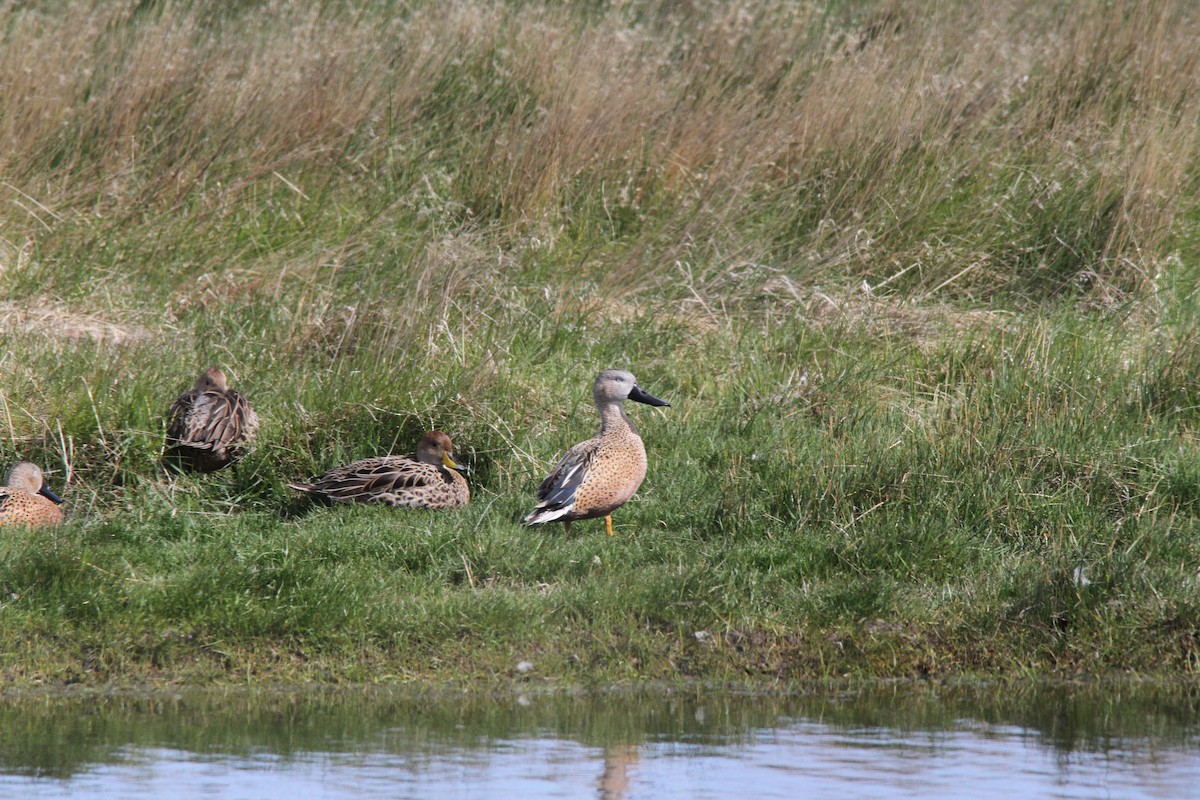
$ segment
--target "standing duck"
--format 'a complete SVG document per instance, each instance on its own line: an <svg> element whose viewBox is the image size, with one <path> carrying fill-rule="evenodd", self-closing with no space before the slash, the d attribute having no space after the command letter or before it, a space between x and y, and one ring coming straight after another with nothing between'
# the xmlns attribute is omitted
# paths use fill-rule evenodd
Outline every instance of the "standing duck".
<svg viewBox="0 0 1200 800"><path fill-rule="evenodd" d="M394 455L363 459L331 470L310 484L288 484L293 489L330 501L381 503L400 507L442 509L466 505L469 499L469 485L460 473L465 468L454 460L451 438L443 432L434 430L425 434L418 444L414 455Z"/></svg>
<svg viewBox="0 0 1200 800"><path fill-rule="evenodd" d="M179 397L171 406L167 416L168 422L164 460L181 468L203 472L215 471L232 463L242 456L255 436L259 426L258 417L244 396L228 387L225 373L213 366L202 373L193 388Z"/></svg>
<svg viewBox="0 0 1200 800"><path fill-rule="evenodd" d="M5 486L0 488L0 525L23 525L32 527L59 524L64 517L58 505L64 501L46 486L41 468L34 463L25 461L14 465L8 475Z"/></svg>
<svg viewBox="0 0 1200 800"><path fill-rule="evenodd" d="M648 466L643 443L624 409L623 402L628 399L653 406L667 406L671 404L642 391L631 372L609 368L598 375L593 385L593 396L601 421L601 428L598 435L571 448L542 482L537 493L538 505L524 520L529 526L561 520L568 535L573 520L604 517L608 535L613 535L612 512L630 499L643 481Z"/></svg>

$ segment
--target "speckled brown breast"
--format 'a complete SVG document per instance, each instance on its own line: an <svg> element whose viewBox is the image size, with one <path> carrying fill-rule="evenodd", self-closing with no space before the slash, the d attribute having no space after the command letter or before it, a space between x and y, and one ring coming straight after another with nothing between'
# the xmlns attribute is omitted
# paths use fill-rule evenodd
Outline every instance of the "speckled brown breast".
<svg viewBox="0 0 1200 800"><path fill-rule="evenodd" d="M469 498L469 487L464 477L454 470L441 470L428 464L420 464L436 475L418 485L408 487L398 486L394 490L382 492L372 500L398 507L441 509L467 505Z"/></svg>
<svg viewBox="0 0 1200 800"><path fill-rule="evenodd" d="M627 428L603 437L595 452L587 476L576 491L573 517L581 519L605 516L628 501L635 493L644 479L647 471L647 458L643 443L639 436Z"/></svg>
<svg viewBox="0 0 1200 800"><path fill-rule="evenodd" d="M60 508L50 500L39 495L34 495L24 491L0 488L0 525L23 525L33 527L59 524L64 517Z"/></svg>

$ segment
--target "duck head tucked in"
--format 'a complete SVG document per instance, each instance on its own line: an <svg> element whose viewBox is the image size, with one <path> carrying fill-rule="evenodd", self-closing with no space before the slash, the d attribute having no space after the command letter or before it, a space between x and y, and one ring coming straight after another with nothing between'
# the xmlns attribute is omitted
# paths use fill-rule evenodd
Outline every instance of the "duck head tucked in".
<svg viewBox="0 0 1200 800"><path fill-rule="evenodd" d="M601 429L598 435L571 448L540 485L537 495L539 503L525 519L526 526L561 520L568 534L573 520L604 517L608 534L613 535L611 512L629 500L639 487L646 473L647 461L643 443L624 409L624 400L628 399L653 406L671 405L643 390L629 371L609 369L598 374L593 386L593 396L601 422Z"/></svg>
<svg viewBox="0 0 1200 800"><path fill-rule="evenodd" d="M168 411L167 439L164 458L167 463L179 468L205 472L217 470L237 461L246 451L256 435L260 423L256 414L243 394L229 388L225 374L216 366L203 371L192 389L178 397Z"/></svg>
<svg viewBox="0 0 1200 800"><path fill-rule="evenodd" d="M25 461L14 465L8 475L5 487L0 488L0 524L19 524L32 526L57 524L63 519L62 511L57 506L64 501L45 485L43 473L38 465Z"/></svg>
<svg viewBox="0 0 1200 800"><path fill-rule="evenodd" d="M310 484L289 484L292 488L326 501L381 503L396 506L438 509L466 505L469 499L469 486L460 473L467 469L454 459L452 439L443 432L435 430L425 434L418 444L414 455L392 455L363 459L331 470Z"/></svg>
<svg viewBox="0 0 1200 800"><path fill-rule="evenodd" d="M215 367L211 367L204 370L196 382L193 391L197 393L208 391L218 391L223 392L228 389L228 384L227 379L224 373L220 368Z"/></svg>

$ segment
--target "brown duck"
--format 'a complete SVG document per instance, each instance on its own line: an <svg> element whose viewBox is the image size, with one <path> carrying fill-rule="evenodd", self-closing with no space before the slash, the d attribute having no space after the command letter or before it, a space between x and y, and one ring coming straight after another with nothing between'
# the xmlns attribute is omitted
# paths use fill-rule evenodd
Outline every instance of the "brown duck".
<svg viewBox="0 0 1200 800"><path fill-rule="evenodd" d="M442 509L466 505L469 499L469 487L461 472L466 469L454 459L452 440L444 432L434 430L425 434L418 444L414 455L392 455L363 459L331 470L310 484L289 484L291 488L328 501L379 503L400 507Z"/></svg>
<svg viewBox="0 0 1200 800"><path fill-rule="evenodd" d="M14 465L8 475L5 486L0 488L0 525L23 525L33 527L58 524L63 520L63 513L58 506L64 501L45 485L43 473L38 465L25 461Z"/></svg>
<svg viewBox="0 0 1200 800"><path fill-rule="evenodd" d="M598 435L571 448L542 482L537 492L538 505L524 520L529 526L555 521L564 521L565 532L569 534L571 522L575 520L604 517L607 534L613 535L612 512L630 499L642 483L647 470L647 459L643 443L624 409L623 402L627 399L653 406L667 406L671 404L649 394L640 388L632 374L622 370L609 369L600 373L594 381L593 396L601 421L601 428Z"/></svg>
<svg viewBox="0 0 1200 800"><path fill-rule="evenodd" d="M220 469L234 462L244 454L257 433L260 421L244 395L229 388L224 373L214 366L203 372L192 389L179 397L171 406L167 416L168 422L164 460L183 469L206 472Z"/></svg>

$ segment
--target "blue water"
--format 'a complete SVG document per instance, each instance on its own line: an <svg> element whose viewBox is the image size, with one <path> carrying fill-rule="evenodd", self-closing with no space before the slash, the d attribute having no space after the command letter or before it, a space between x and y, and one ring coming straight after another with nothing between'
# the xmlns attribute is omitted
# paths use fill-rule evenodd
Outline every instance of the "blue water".
<svg viewBox="0 0 1200 800"><path fill-rule="evenodd" d="M1200 798L1200 732L1190 698L1069 695L1040 690L1023 699L1004 695L942 698L927 693L804 697L626 694L492 697L303 693L159 699L151 697L23 700L0 708L0 797L65 798L451 798L736 798Z"/></svg>

